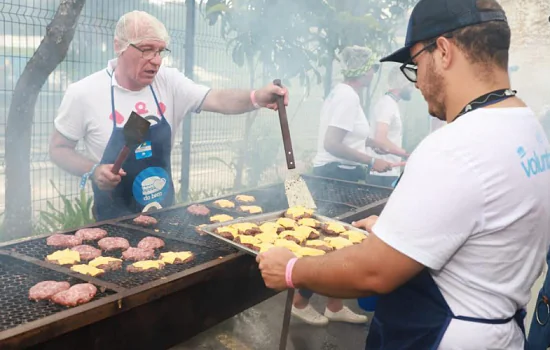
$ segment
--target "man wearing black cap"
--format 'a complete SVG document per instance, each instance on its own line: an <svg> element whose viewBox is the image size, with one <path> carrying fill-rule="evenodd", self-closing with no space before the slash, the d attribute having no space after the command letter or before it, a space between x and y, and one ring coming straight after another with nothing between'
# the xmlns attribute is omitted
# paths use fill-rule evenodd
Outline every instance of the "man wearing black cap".
<svg viewBox="0 0 550 350"><path fill-rule="evenodd" d="M523 310L529 300L531 287L541 272L550 241L550 146L536 115L511 91L508 73L508 54L511 33L504 12L496 0L421 0L412 12L405 47L381 61L400 62L402 71L422 93L428 104L430 114L448 124L425 138L409 158L404 173L379 218L371 217L354 224L371 232L362 243L320 256L296 259L290 251L276 247L259 255L257 259L266 285L274 289L305 288L331 297L350 298L380 294L365 349L523 349L525 345Z"/></svg>

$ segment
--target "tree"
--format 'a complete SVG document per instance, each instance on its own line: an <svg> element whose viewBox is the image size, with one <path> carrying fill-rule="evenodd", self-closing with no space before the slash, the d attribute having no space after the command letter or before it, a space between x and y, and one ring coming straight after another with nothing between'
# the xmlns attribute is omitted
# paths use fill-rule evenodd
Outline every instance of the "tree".
<svg viewBox="0 0 550 350"><path fill-rule="evenodd" d="M13 239L28 236L32 231L32 216L30 170L30 152L32 127L35 105L41 89L48 77L64 59L74 35L79 17L86 0L62 0L52 20L47 27L45 36L36 51L27 64L15 87L8 115L5 146L6 178L5 185L6 207L4 223L4 229L5 239Z"/></svg>

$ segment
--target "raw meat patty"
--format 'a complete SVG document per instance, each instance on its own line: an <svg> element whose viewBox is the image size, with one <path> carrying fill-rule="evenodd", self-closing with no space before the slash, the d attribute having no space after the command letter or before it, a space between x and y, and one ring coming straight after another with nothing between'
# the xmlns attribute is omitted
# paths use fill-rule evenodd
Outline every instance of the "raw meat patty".
<svg viewBox="0 0 550 350"><path fill-rule="evenodd" d="M67 282L46 281L42 281L30 288L29 293L29 299L34 301L50 299L54 295L58 293L69 289L71 285Z"/></svg>
<svg viewBox="0 0 550 350"><path fill-rule="evenodd" d="M77 246L82 244L82 239L78 237L73 235L57 234L53 234L47 238L47 242L46 242L48 246L61 247L72 247Z"/></svg>
<svg viewBox="0 0 550 350"><path fill-rule="evenodd" d="M198 204L193 204L187 208L187 210L190 214L200 216L206 216L210 214L210 210L206 206Z"/></svg>
<svg viewBox="0 0 550 350"><path fill-rule="evenodd" d="M87 283L83 283L74 285L67 290L57 293L51 297L52 301L58 304L66 306L71 307L86 303L93 299L97 292L97 288L93 284Z"/></svg>
<svg viewBox="0 0 550 350"><path fill-rule="evenodd" d="M151 259L154 257L154 250L150 249L144 249L132 247L131 247L122 253L122 255L124 260L139 261Z"/></svg>
<svg viewBox="0 0 550 350"><path fill-rule="evenodd" d="M97 228L84 228L77 231L76 230L75 236L79 237L80 238L84 241L93 241L101 239L107 236L107 231L103 229Z"/></svg>
<svg viewBox="0 0 550 350"><path fill-rule="evenodd" d="M151 249L158 249L164 247L165 244L164 241L156 237L154 237L148 236L150 237L146 237L139 242L137 246L139 248L148 250Z"/></svg>
<svg viewBox="0 0 550 350"><path fill-rule="evenodd" d="M107 251L111 251L120 249L121 250L125 250L129 248L130 246L129 242L125 238L117 237L107 237L98 241L98 245L102 250Z"/></svg>
<svg viewBox="0 0 550 350"><path fill-rule="evenodd" d="M96 258L100 256L101 256L101 250L98 249L89 245L80 245L75 247L74 247L70 250L75 251L77 251L80 255L80 259L83 261L88 261Z"/></svg>
<svg viewBox="0 0 550 350"><path fill-rule="evenodd" d="M139 215L141 216L136 217L133 221L135 224L143 226L152 226L158 224L158 220L153 217L143 215Z"/></svg>

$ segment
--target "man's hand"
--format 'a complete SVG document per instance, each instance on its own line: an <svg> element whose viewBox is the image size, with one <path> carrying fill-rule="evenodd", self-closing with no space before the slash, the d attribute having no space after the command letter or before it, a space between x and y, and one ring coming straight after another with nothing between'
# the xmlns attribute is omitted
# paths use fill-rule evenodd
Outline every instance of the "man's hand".
<svg viewBox="0 0 550 350"><path fill-rule="evenodd" d="M356 227L357 228L363 229L370 233L372 233L372 228L378 219L378 216L374 215L367 218L360 220L356 222L352 222L352 226Z"/></svg>
<svg viewBox="0 0 550 350"><path fill-rule="evenodd" d="M275 85L272 83L256 91L255 95L256 101L260 106L268 108L274 110L278 109L276 101L279 96L284 96L284 103L286 107L289 102L288 90L283 86L282 88Z"/></svg>
<svg viewBox="0 0 550 350"><path fill-rule="evenodd" d="M261 253L257 256L256 260L259 264L260 269L266 286L269 288L281 291L287 289L286 278L285 280L286 267L289 261L296 256L291 251L286 248L276 247L268 250L267 252Z"/></svg>
<svg viewBox="0 0 550 350"><path fill-rule="evenodd" d="M121 181L121 177L126 175L123 169L120 169L118 174L116 175L111 172L114 164L104 164L98 166L95 170L93 176L92 174L92 179L96 184L100 190L105 191L109 191L115 188Z"/></svg>

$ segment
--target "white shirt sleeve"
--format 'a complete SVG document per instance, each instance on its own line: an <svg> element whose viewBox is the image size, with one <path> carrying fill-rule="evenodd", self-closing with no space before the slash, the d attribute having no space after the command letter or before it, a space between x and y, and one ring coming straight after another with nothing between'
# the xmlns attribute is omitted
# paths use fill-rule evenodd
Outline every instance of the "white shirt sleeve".
<svg viewBox="0 0 550 350"><path fill-rule="evenodd" d="M440 270L471 235L480 231L483 224L483 193L480 182L473 171L451 151L442 150L441 145L435 142L423 142L411 156L399 183L390 197L373 230L374 234L387 244L407 256L429 268L436 270Z"/></svg>
<svg viewBox="0 0 550 350"><path fill-rule="evenodd" d="M206 86L198 84L185 76L184 73L175 68L166 68L166 77L170 80L170 84L174 89L175 114L177 125L189 113L200 113L204 100L211 89Z"/></svg>
<svg viewBox="0 0 550 350"><path fill-rule="evenodd" d="M378 102L373 110L373 120L377 123L384 123L390 125L395 117L397 113L391 104L387 103L387 95Z"/></svg>
<svg viewBox="0 0 550 350"><path fill-rule="evenodd" d="M349 94L339 93L334 96L335 102L332 109L330 119L328 126L336 127L345 130L349 132L353 132L355 128L356 118L358 114L358 108L361 108L359 98L355 96Z"/></svg>
<svg viewBox="0 0 550 350"><path fill-rule="evenodd" d="M71 84L67 89L59 108L57 116L54 121L54 125L57 131L70 140L77 142L85 137L87 128L86 124L86 109L84 103L85 99L78 96L78 90Z"/></svg>

